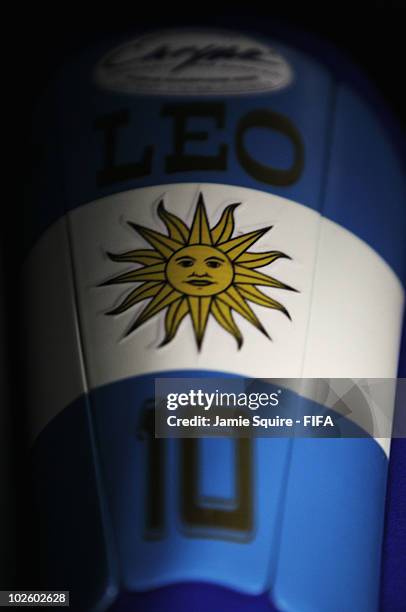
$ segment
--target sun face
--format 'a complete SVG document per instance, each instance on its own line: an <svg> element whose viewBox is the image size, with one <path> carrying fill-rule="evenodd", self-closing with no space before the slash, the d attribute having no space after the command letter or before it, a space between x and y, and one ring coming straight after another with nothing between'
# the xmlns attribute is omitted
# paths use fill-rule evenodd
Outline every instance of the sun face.
<svg viewBox="0 0 406 612"><path fill-rule="evenodd" d="M208 296L213 296L223 292L231 285L234 275L233 265L229 258L221 250L211 246L201 245L192 245L185 247L174 253L168 262L166 269L166 274L168 281L173 288L187 295L199 297Z"/></svg>
<svg viewBox="0 0 406 612"><path fill-rule="evenodd" d="M277 289L295 290L272 277L255 270L288 256L278 251L258 252L247 252L271 228L267 227L231 238L234 231L234 211L238 204L231 204L224 210L218 223L210 229L206 210L202 194L200 194L190 229L178 216L166 211L162 200L158 205L158 214L166 226L167 234L134 224L128 223L152 248L135 250L120 254L108 254L113 261L141 264L138 268L121 274L103 283L103 285L122 284L136 284L121 303L107 314L118 315L130 309L141 301L150 300L129 328L127 335L166 309L165 324L165 337L161 344L165 345L173 339L183 319L190 316L197 345L200 350L208 322L211 317L225 330L235 338L240 349L243 339L233 316L234 312L246 319L260 331L269 337L250 305L249 301L270 309L278 310L290 318L289 313L282 304L261 291L256 286L265 286Z"/></svg>

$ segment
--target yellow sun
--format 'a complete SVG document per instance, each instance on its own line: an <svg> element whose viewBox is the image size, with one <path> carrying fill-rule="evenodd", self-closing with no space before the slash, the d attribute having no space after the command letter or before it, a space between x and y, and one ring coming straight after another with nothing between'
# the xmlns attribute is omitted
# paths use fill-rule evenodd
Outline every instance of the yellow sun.
<svg viewBox="0 0 406 612"><path fill-rule="evenodd" d="M121 314L140 302L150 299L129 329L127 335L138 328L160 312L166 309L164 346L173 339L183 319L190 314L197 345L200 350L210 315L229 333L234 336L240 349L243 341L241 333L233 317L233 310L269 337L248 302L252 302L267 308L279 310L290 318L289 314L284 306L259 290L256 285L288 290L295 290L276 279L254 269L268 265L280 258L290 258L280 251L256 252L246 252L272 227L267 227L232 238L234 227L234 211L238 204L231 204L224 210L218 223L211 230L202 194L200 193L190 230L180 218L166 210L162 200L158 206L158 214L166 226L168 235L130 222L130 226L153 248L135 250L119 254L107 253L112 261L139 264L143 267L120 274L102 284L138 284L119 305L107 314L114 315Z"/></svg>

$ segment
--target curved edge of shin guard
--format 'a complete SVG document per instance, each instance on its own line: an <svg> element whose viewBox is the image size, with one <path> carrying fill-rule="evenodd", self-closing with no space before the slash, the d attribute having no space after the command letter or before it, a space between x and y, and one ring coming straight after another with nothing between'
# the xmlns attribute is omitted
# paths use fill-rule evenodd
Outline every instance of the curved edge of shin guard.
<svg viewBox="0 0 406 612"><path fill-rule="evenodd" d="M234 612L278 612L271 602L268 592L260 595L253 595L242 593L213 584L203 583L179 583L158 589L140 593L126 593L121 595L113 607L111 612L130 612L134 610L138 612L154 612L158 610L164 610L168 612L208 612L223 612L228 609Z"/></svg>
<svg viewBox="0 0 406 612"><path fill-rule="evenodd" d="M405 561L406 537L406 438L396 438L392 440L388 476L388 486L386 503L385 530L382 554L382 575L380 599L381 612L402 612L406 598L406 565ZM401 347L399 370L399 377L405 378L406 374L406 326L404 326ZM399 401L394 417L394 430L401 427L403 416L404 406Z"/></svg>

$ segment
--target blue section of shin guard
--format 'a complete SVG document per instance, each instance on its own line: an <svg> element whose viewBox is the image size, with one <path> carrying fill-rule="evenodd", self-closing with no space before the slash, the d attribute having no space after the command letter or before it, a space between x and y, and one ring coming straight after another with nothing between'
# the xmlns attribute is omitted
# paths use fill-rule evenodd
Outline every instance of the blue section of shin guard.
<svg viewBox="0 0 406 612"><path fill-rule="evenodd" d="M386 506L386 525L383 549L383 560L381 594L381 612L403 612L406 600L406 439L394 439L391 444L391 451L389 469L387 501Z"/></svg>
<svg viewBox="0 0 406 612"><path fill-rule="evenodd" d="M46 552L51 585L71 588L73 601L85 602L88 610L103 609L104 602L111 600L116 590L115 557L119 568L119 592L146 592L181 583L204 582L228 588L246 599L251 595L253 607L263 605L262 594L284 612L340 612L353 609L359 612L372 612L377 609L381 542L387 459L377 443L370 439L256 439L252 441L251 485L252 523L248 529L227 526L195 525L183 519L185 489L180 485L185 465L184 440L150 438L143 424L146 409L150 409L154 391L154 376L146 376L115 383L90 392L92 422L88 420L86 401L80 400L68 407L48 425L37 441L33 455L42 520L49 535ZM210 440L210 452L201 452L196 476L207 496L200 502L214 508L230 508L230 498L235 492L235 482L229 482L233 471L229 453L230 440ZM159 499L160 523L151 531L148 526L148 492L151 481L156 488L163 482L162 495ZM161 457L163 471L160 478L148 453L153 447L154 457ZM172 377L198 377L200 372L173 372ZM244 390L244 379L235 378L235 391ZM207 474L216 470L216 477L212 483ZM156 601L152 595L141 601Z"/></svg>
<svg viewBox="0 0 406 612"><path fill-rule="evenodd" d="M349 89L343 86L337 89L336 97L329 168L322 214L342 226L347 228L377 251L390 265L404 284L406 280L406 256L405 247L406 225L406 185L401 163L383 128L366 104Z"/></svg>
<svg viewBox="0 0 406 612"><path fill-rule="evenodd" d="M299 78L295 78L289 87L268 95L231 96L219 95L203 99L199 96L180 97L131 96L101 89L94 82L94 68L102 56L111 49L112 45L102 45L82 54L79 61L73 62L62 71L44 101L55 114L55 121L52 128L57 131L61 161L60 175L64 184L66 211L104 196L134 188L168 183L201 182L229 184L260 189L298 201L316 210L319 206L328 142L327 135L333 98L332 80L323 67L299 52L280 46ZM237 152L239 130L248 114L258 111L281 115L290 122L304 146L305 162L303 170L297 180L283 186L260 180L244 167ZM273 168L289 168L293 161L294 149L291 139L277 129L272 129L257 118L257 125L245 131L244 146L248 154L260 163ZM200 167L176 171L168 170L167 157L176 153L175 130L176 109L182 108L189 113L186 126L190 132L203 131L207 136L197 142L190 138L185 145L185 155L203 155L216 158L221 146L226 147L226 165L220 169ZM148 170L137 176L115 181L109 185L101 185L97 178L105 163L106 128L102 127L101 120L109 117L114 127L115 140L114 163L119 165L139 162L147 147L152 148L152 155ZM42 223L47 225L58 216L51 200L44 209ZM120 114L121 120L114 120L115 112Z"/></svg>
<svg viewBox="0 0 406 612"><path fill-rule="evenodd" d="M372 612L378 610L382 535L387 468L387 458L374 439L295 439L291 457L287 493L284 505L282 533L277 573L274 589L274 601L285 612L341 612L345 611Z"/></svg>
<svg viewBox="0 0 406 612"><path fill-rule="evenodd" d="M159 97L131 96L98 88L94 80L94 66L112 46L100 45L66 67L50 89L37 115L34 133L35 146L40 150L33 188L37 217L31 220L27 241L33 243L48 226L70 210L105 196L140 187L163 184L193 182L238 185L279 195L312 208L351 231L365 241L382 256L402 279L404 274L403 238L406 226L405 187L402 169L393 147L381 124L368 105L322 66L302 53L283 45L276 46L292 67L295 77L289 87L267 94L245 96L187 97ZM292 162L293 142L283 133L263 122L263 116L289 122L303 145L303 170L293 183L282 186L261 178L241 158L241 146L251 160L269 168L288 168ZM198 142L186 138L183 151L186 156L205 156L212 160L224 149L227 159L221 169L206 168L170 170L166 161L176 153L176 114L182 107L187 116L185 129L203 134ZM117 179L106 185L100 183L99 177L108 159L117 166L135 164L151 153L147 168L132 178ZM247 117L253 123L240 139ZM106 150L108 139L114 143L114 150ZM112 133L104 124L112 121Z"/></svg>

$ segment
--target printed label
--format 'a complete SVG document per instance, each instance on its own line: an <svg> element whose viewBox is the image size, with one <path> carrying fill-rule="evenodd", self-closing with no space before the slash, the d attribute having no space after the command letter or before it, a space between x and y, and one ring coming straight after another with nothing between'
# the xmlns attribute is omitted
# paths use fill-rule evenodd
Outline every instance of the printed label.
<svg viewBox="0 0 406 612"><path fill-rule="evenodd" d="M271 92L285 87L292 81L292 71L287 61L272 47L249 37L238 33L208 30L187 31L168 30L148 34L134 39L109 52L100 62L96 68L95 77L97 83L104 88L126 93L200 95L223 94L229 95L256 92Z"/></svg>

